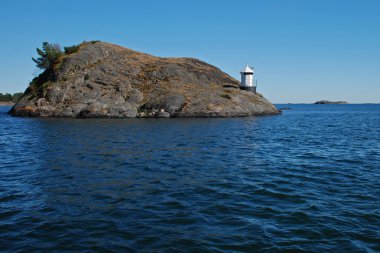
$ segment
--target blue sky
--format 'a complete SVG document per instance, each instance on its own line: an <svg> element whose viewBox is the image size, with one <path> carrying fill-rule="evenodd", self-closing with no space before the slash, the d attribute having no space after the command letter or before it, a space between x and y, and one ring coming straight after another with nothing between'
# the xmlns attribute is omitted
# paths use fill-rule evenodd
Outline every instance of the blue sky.
<svg viewBox="0 0 380 253"><path fill-rule="evenodd" d="M355 103L372 102L380 102L380 1L376 0L269 0L231 1L215 0L171 1L167 0L153 1L100 1L92 0L72 1L15 0L2 2L0 12L0 72L0 92L12 92L24 91L30 81L37 72L31 57L36 55L35 48L40 46L43 41L56 42L63 46L77 44L84 40L100 40L110 42L158 56L173 57L195 57L215 65L235 78L239 78L239 71L246 62L255 67L259 91L274 103L299 102L313 102L320 99L343 100Z"/></svg>

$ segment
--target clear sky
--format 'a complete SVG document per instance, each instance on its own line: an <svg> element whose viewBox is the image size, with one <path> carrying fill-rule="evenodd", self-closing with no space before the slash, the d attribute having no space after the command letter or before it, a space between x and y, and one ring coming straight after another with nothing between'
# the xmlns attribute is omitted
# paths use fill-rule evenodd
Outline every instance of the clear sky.
<svg viewBox="0 0 380 253"><path fill-rule="evenodd" d="M255 67L258 81L258 90L274 103L295 102L313 102L320 99L343 100L355 103L370 102L380 102L380 0L228 0L189 0L115 1L79 0L75 1L11 0L1 2L0 15L0 92L12 92L24 91L36 73L36 68L30 57L36 56L35 48L41 46L42 41L57 42L63 46L77 44L85 40L100 40L110 42L158 56L187 57L195 57L215 65L232 76L239 79L239 72L246 62Z"/></svg>

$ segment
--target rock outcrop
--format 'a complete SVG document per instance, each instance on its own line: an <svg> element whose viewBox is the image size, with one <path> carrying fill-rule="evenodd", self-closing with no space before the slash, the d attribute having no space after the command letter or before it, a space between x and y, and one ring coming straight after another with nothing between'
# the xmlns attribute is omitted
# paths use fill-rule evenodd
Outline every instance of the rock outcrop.
<svg viewBox="0 0 380 253"><path fill-rule="evenodd" d="M20 100L13 107L9 113L16 116L49 117L70 117L87 118L104 117L113 118L136 117L216 117L272 115L280 113L272 104L261 95L238 89L239 82L217 68L199 60L191 58L161 58L138 52L112 44L101 42L87 42L81 44L77 52L62 56L54 68L54 80L44 80L44 72L33 81Z"/></svg>

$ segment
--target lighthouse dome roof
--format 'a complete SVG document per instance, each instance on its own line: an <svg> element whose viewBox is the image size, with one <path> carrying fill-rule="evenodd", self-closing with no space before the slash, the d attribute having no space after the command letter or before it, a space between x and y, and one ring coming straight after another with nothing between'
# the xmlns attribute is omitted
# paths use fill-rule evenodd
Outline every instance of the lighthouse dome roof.
<svg viewBox="0 0 380 253"><path fill-rule="evenodd" d="M239 72L244 73L254 73L254 70L248 66L248 64Z"/></svg>

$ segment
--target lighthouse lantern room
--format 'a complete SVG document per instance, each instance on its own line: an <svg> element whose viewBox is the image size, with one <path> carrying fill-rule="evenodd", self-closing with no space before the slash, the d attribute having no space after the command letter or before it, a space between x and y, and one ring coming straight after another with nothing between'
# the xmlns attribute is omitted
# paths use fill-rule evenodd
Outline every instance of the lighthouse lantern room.
<svg viewBox="0 0 380 253"><path fill-rule="evenodd" d="M254 68L249 67L248 64L240 71L241 75L241 81L240 88L243 90L252 91L250 92L256 93L256 86L254 86L254 81L253 77L254 73Z"/></svg>

